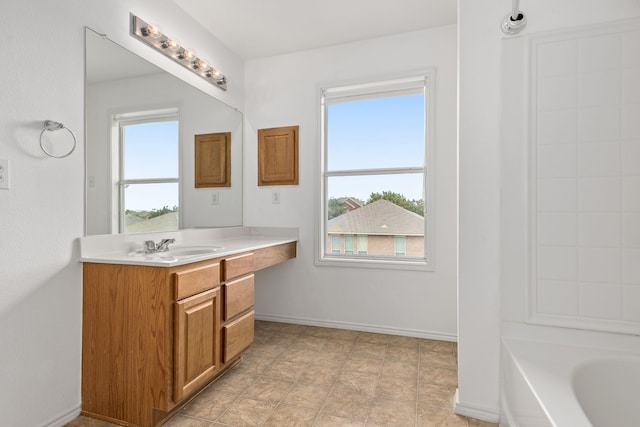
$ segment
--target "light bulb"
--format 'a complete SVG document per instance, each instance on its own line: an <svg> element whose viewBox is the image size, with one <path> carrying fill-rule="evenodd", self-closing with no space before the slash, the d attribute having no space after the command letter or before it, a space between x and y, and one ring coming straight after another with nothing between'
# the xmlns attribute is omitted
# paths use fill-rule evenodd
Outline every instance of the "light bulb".
<svg viewBox="0 0 640 427"><path fill-rule="evenodd" d="M180 52L178 56L181 59L188 61L194 61L197 57L196 53L193 49L187 48L183 48Z"/></svg>
<svg viewBox="0 0 640 427"><path fill-rule="evenodd" d="M149 36L153 38L158 38L162 36L162 32L159 26L155 24L148 24L143 34Z"/></svg>
<svg viewBox="0 0 640 427"><path fill-rule="evenodd" d="M168 38L166 40L161 43L161 46L166 49L169 49L173 51L178 51L180 48L180 44L175 40Z"/></svg>
<svg viewBox="0 0 640 427"><path fill-rule="evenodd" d="M206 60L200 59L196 59L193 64L193 68L195 69L199 69L205 72L210 67L208 62Z"/></svg>

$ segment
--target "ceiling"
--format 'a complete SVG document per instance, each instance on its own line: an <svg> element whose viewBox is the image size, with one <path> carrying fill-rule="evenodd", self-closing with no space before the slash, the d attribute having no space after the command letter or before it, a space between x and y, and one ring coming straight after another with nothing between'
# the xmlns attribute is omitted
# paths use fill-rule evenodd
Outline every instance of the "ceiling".
<svg viewBox="0 0 640 427"><path fill-rule="evenodd" d="M173 0L177 4L230 49L245 60L322 47L457 23L457 0L321 0L317 1L305 0Z"/></svg>

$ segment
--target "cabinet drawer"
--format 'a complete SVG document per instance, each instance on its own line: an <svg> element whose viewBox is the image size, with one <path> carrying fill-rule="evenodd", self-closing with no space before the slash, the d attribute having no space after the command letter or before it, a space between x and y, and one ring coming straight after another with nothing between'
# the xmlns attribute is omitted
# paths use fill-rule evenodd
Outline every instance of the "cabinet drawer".
<svg viewBox="0 0 640 427"><path fill-rule="evenodd" d="M254 274L253 274L225 283L224 286L224 320L226 321L231 319L250 308L254 305Z"/></svg>
<svg viewBox="0 0 640 427"><path fill-rule="evenodd" d="M223 327L223 362L226 363L230 361L251 345L254 340L254 311L252 311Z"/></svg>
<svg viewBox="0 0 640 427"><path fill-rule="evenodd" d="M220 284L220 262L215 263L179 271L175 273L175 290L176 300L199 293L206 290L214 288Z"/></svg>
<svg viewBox="0 0 640 427"><path fill-rule="evenodd" d="M254 272L254 253L247 253L227 258L224 261L224 281L246 274Z"/></svg>

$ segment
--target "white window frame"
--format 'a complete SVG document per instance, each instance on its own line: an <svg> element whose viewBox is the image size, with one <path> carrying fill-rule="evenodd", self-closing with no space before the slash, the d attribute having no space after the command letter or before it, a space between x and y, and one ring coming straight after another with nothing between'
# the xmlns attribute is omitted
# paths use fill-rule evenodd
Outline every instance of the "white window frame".
<svg viewBox="0 0 640 427"><path fill-rule="evenodd" d="M112 157L111 161L112 167L111 172L112 176L111 207L112 205L111 226L112 232L125 233L124 227L125 221L124 198L124 189L127 184L178 183L178 194L179 206L182 206L182 193L180 183L181 157L180 141L178 141L178 172L179 177L162 177L147 179L124 179L124 154L123 145L124 141L123 126L145 123L167 121L179 121L179 109L174 107L155 110L149 110L115 114L111 115L111 135ZM181 229L182 215L179 215L179 227Z"/></svg>
<svg viewBox="0 0 640 427"><path fill-rule="evenodd" d="M331 266L416 270L435 271L434 200L434 168L435 162L433 149L435 134L435 70L430 69L419 73L365 82L345 82L320 86L318 91L319 95L320 139L319 150L320 168L320 196L317 221L316 254L316 266ZM327 184L329 176L341 176L327 170L327 99L338 98L365 99L381 93L397 94L415 89L419 84L424 86L425 118L424 167L416 170L423 173L423 185L425 210L424 215L424 258L415 258L375 257L368 254L356 254L349 256L333 256L327 253ZM412 168L397 168L407 171ZM380 168L374 172L380 174ZM398 169L389 169L390 173Z"/></svg>

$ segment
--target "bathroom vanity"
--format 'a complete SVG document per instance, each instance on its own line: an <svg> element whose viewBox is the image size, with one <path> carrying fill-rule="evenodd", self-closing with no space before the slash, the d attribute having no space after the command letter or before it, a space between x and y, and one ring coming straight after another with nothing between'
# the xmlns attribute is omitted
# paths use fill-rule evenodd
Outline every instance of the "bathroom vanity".
<svg viewBox="0 0 640 427"><path fill-rule="evenodd" d="M158 233L183 242L176 251L156 254L142 254L134 246L150 236L133 235L139 242L132 242L132 236L88 236L82 242L83 288L82 414L118 424L147 427L161 425L208 384L239 361L242 354L254 340L254 296L255 272L296 257L297 236L285 232L243 227L219 230L187 230L171 233Z"/></svg>

